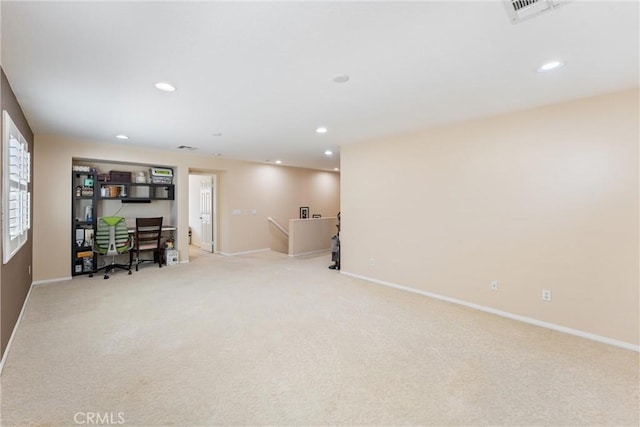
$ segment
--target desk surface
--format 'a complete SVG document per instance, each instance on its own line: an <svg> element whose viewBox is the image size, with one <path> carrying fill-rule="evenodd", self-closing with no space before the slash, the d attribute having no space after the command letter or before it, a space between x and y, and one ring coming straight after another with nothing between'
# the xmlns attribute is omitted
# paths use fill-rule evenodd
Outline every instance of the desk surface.
<svg viewBox="0 0 640 427"><path fill-rule="evenodd" d="M164 226L162 226L162 231L173 231L177 230L177 227L168 225ZM131 233L135 233L135 227L128 227L128 232Z"/></svg>

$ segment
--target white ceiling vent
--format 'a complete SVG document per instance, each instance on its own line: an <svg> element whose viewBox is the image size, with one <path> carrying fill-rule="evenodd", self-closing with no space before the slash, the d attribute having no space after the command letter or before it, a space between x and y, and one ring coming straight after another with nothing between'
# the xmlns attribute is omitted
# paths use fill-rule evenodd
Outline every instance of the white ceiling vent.
<svg viewBox="0 0 640 427"><path fill-rule="evenodd" d="M517 23L536 16L542 13L547 12L567 3L573 0L504 0L505 7L507 8L507 12L512 23Z"/></svg>

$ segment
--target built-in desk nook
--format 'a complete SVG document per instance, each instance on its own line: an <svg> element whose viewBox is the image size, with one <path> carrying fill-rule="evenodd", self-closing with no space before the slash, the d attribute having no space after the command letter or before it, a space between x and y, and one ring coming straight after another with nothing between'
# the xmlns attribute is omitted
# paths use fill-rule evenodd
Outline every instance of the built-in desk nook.
<svg viewBox="0 0 640 427"><path fill-rule="evenodd" d="M119 163L74 159L72 167L72 239L71 272L73 276L91 273L104 262L95 247L95 239L98 217L122 217L126 222L127 229L130 234L135 233L135 218L163 217L163 245L166 249L165 259L177 260L177 253L173 244L176 238L177 208L175 204L175 189L173 167L163 166Z"/></svg>

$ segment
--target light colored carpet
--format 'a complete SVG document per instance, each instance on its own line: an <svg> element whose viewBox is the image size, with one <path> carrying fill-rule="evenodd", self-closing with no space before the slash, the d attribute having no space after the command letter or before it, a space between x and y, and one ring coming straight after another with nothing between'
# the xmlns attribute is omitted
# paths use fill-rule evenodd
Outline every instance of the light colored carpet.
<svg viewBox="0 0 640 427"><path fill-rule="evenodd" d="M84 277L34 288L22 322L16 334L2 376L2 425L88 425L86 413L97 413L128 426L186 425L639 425L639 362L637 353L554 332L409 293L350 278L328 269L329 254L296 260L275 251L235 257L197 254L189 264L159 269L149 264L131 276L119 271L108 280Z"/></svg>

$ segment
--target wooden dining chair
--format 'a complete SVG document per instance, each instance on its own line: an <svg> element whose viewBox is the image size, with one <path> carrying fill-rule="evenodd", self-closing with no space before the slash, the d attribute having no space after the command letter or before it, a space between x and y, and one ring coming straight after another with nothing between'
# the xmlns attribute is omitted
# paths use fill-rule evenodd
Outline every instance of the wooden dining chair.
<svg viewBox="0 0 640 427"><path fill-rule="evenodd" d="M135 254L135 270L138 271L139 264L146 262L157 262L160 268L162 265L162 257L161 238L163 217L155 217L151 218L136 218L136 223L133 246L130 252L130 262L133 263ZM140 259L141 252L152 252L154 258L150 259Z"/></svg>

